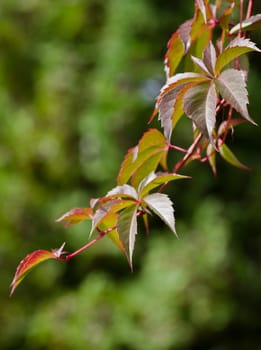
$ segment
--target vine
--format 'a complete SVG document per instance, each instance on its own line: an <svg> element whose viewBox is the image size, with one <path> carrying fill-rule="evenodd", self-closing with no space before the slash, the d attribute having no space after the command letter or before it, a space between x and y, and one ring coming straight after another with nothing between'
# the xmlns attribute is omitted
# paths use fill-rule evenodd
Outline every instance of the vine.
<svg viewBox="0 0 261 350"><path fill-rule="evenodd" d="M253 15L253 1L249 0L247 8L244 14L244 1L215 1L214 5L207 0L196 0L193 18L186 21L174 32L168 43L165 59L166 82L160 91L150 122L158 115L163 132L155 128L149 128L143 135L136 146L130 149L122 162L115 187L102 197L90 200L89 207L72 209L59 218L57 222L65 221L67 227L89 219L92 225L89 238L96 237L72 253L64 251L65 242L60 248L51 251L37 250L26 256L19 265L11 285L10 296L28 272L34 267L45 260L52 259L67 261L88 249L104 237L109 237L126 257L132 270L135 237L138 232L137 218L142 217L147 232L149 232L148 215L157 215L177 237L173 205L168 195L163 192L169 182L191 177L179 173L190 161L208 162L214 174L216 174L216 155L220 155L225 161L239 168L248 169L237 158L227 145L226 140L236 126L246 121L255 124L248 112L247 72L241 63L241 55L252 51L261 52L248 37L250 31L260 26L261 14ZM190 147L186 149L171 143L173 131L181 118L190 118L192 127L193 137ZM171 171L168 166L168 158L172 152L178 152L184 154ZM230 19L238 14L239 23L232 23Z"/></svg>

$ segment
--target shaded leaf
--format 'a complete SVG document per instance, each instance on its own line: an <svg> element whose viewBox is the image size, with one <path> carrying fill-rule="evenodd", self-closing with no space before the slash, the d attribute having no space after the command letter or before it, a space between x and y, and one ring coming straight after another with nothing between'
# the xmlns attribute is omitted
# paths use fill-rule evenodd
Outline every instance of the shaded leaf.
<svg viewBox="0 0 261 350"><path fill-rule="evenodd" d="M143 198L143 200L150 210L153 212L162 219L165 224L171 229L174 234L178 237L176 233L175 226L174 210L172 206L172 202L166 194L159 193L155 193L147 196Z"/></svg>
<svg viewBox="0 0 261 350"><path fill-rule="evenodd" d="M245 82L243 73L241 71L233 69L227 69L221 73L219 77L215 81L217 87L222 97L239 113L246 119L252 123L255 124L255 123L250 117L248 113L247 106L248 102L248 95Z"/></svg>
<svg viewBox="0 0 261 350"><path fill-rule="evenodd" d="M202 83L192 87L192 88L187 91L184 97L184 109L187 115L192 119L195 124L204 135L212 142L212 133L215 126L216 116L216 103L217 97L215 89L215 85L211 82L212 83Z"/></svg>
<svg viewBox="0 0 261 350"><path fill-rule="evenodd" d="M218 136L220 136L225 133L229 130L233 130L234 127L245 122L245 119L241 118L233 118L235 119L231 119L223 121L220 125L218 129Z"/></svg>
<svg viewBox="0 0 261 350"><path fill-rule="evenodd" d="M129 150L122 163L120 171L118 175L118 184L122 185L128 182L131 177L137 170L139 168L150 158L156 154L161 154L160 160L161 160L164 152L167 148L166 139L160 131L156 129L149 129L142 137L137 146Z"/></svg>
<svg viewBox="0 0 261 350"><path fill-rule="evenodd" d="M212 42L210 41L208 45L205 49L203 53L203 61L209 72L210 72L211 76L214 76L215 69L216 63L216 51L214 46Z"/></svg>
<svg viewBox="0 0 261 350"><path fill-rule="evenodd" d="M215 70L215 74L218 75L224 66L225 66L239 56L248 52L252 51L256 51L260 52L260 51L255 45L255 44L248 39L246 38L237 38L230 42L230 43L225 49L218 57L216 63Z"/></svg>
<svg viewBox="0 0 261 350"><path fill-rule="evenodd" d="M261 27L261 14L257 14L257 15L252 16L247 19L243 20L241 26L240 25L240 23L239 23L232 28L231 27L230 34L234 34L238 32L240 29L240 28L244 31L247 31L257 29Z"/></svg>
<svg viewBox="0 0 261 350"><path fill-rule="evenodd" d="M63 253L63 248L65 244L63 244L60 249L55 249L51 251L43 250L37 250L29 254L22 260L18 266L13 280L11 284L11 288L10 295L11 297L17 287L28 273L37 265L47 260L52 259L59 259L64 252Z"/></svg>
<svg viewBox="0 0 261 350"><path fill-rule="evenodd" d="M214 147L210 142L207 148L206 152L208 159L208 161L212 170L213 174L215 175L217 174L216 169L216 151Z"/></svg>
<svg viewBox="0 0 261 350"><path fill-rule="evenodd" d="M72 225L73 224L77 224L84 220L91 220L93 215L93 211L92 208L75 208L73 209L72 209L57 219L56 218L56 222L67 221L65 225L65 227L68 227Z"/></svg>
<svg viewBox="0 0 261 350"><path fill-rule="evenodd" d="M192 54L191 58L194 64L204 73L208 76L211 76L211 74L207 67L203 61L204 60L198 59L200 58L194 57Z"/></svg>
<svg viewBox="0 0 261 350"><path fill-rule="evenodd" d="M241 163L234 154L229 148L229 147L220 140L219 145L219 151L222 158L232 165L239 168L247 170L250 170L250 168Z"/></svg>
<svg viewBox="0 0 261 350"><path fill-rule="evenodd" d="M123 243L125 250L126 250L128 259L131 269L133 269L133 266L132 261L135 242L135 237L137 233L137 206L132 206L125 209L120 213L117 224L117 229L120 239Z"/></svg>
<svg viewBox="0 0 261 350"><path fill-rule="evenodd" d="M229 28L229 24L231 15L234 8L235 2L231 3L229 7L225 9L225 10L222 14L219 20L220 21L220 25L222 29L227 31Z"/></svg>

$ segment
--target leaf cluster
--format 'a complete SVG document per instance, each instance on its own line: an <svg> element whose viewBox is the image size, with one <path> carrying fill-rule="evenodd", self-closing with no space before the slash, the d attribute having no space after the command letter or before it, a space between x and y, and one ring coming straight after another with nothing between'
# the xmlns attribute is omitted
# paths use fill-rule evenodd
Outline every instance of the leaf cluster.
<svg viewBox="0 0 261 350"><path fill-rule="evenodd" d="M48 259L67 261L87 249L106 235L115 244L126 257L132 270L135 241L138 230L138 218L142 218L147 234L149 230L148 217L155 214L165 223L176 236L174 209L171 199L163 191L170 181L189 178L179 174L180 169L193 160L206 161L210 164L212 171L216 174L215 156L218 154L229 163L240 168L249 169L237 159L226 143L226 139L236 126L246 121L256 124L248 113L247 72L241 63L240 56L252 51L261 52L248 37L248 32L260 26L260 14L253 16L247 10L246 19L242 21L244 8L240 7L240 22L232 25L230 21L236 2L228 2L217 1L213 5L207 0L197 0L193 17L182 24L170 38L165 58L166 82L159 93L150 121L157 115L164 132L153 128L146 130L136 146L128 151L121 165L117 180L117 185L102 197L90 200L89 207L72 209L56 221L66 221L66 227L79 223L85 220L90 220L92 224L88 243L75 252L69 253L63 250L64 244L60 248L50 251L38 250L28 255L19 265L11 286L11 294L29 271L38 264ZM172 143L173 133L180 118L190 118L193 134L191 145L186 150ZM168 168L168 159L174 151L183 153L183 157L175 165L173 169Z"/></svg>

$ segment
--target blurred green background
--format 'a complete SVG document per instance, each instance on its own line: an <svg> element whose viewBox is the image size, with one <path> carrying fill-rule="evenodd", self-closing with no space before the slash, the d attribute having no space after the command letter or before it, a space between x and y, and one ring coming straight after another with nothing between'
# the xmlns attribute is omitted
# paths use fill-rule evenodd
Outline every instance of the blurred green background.
<svg viewBox="0 0 261 350"><path fill-rule="evenodd" d="M241 171L218 160L218 176L214 178L208 165L193 163L183 172L194 177L189 181L178 182L168 187L168 191L175 205L179 241L157 220L151 222L151 233L148 238L141 227L134 258L134 273L130 273L126 260L108 240L103 240L86 252L66 264L55 261L49 261L35 269L16 291L12 299L8 298L9 286L17 265L24 256L35 249L52 249L66 241L68 250L73 251L86 242L89 230L88 222L66 230L55 219L71 208L87 206L90 198L103 195L115 185L115 179L122 159L128 148L135 145L147 126L148 119L153 109L155 97L164 81L163 59L169 37L184 20L192 17L194 1L130 0L1 0L0 9L0 238L0 349L67 350L75 349L122 350L195 350L199 349L224 350L261 349L261 237L260 232L261 202L260 128L245 124L238 127L231 147L241 160L252 168L251 172ZM260 57L254 53L250 58L249 88L251 116L260 124ZM189 125L184 122L174 135L176 144L188 146L191 136ZM253 32L253 38L261 47L261 32Z"/></svg>

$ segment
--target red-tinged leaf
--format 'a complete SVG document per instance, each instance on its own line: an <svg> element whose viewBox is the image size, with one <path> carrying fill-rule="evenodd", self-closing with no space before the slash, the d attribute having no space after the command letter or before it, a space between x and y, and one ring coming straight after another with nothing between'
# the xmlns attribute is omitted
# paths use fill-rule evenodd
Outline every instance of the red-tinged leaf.
<svg viewBox="0 0 261 350"><path fill-rule="evenodd" d="M220 17L220 26L221 26L223 30L228 31L229 27L230 18L233 10L234 8L235 2L231 3L229 7L225 9L225 10Z"/></svg>
<svg viewBox="0 0 261 350"><path fill-rule="evenodd" d="M153 194L147 195L147 196L143 198L144 203L148 206L149 209L162 219L162 220L172 231L177 237L178 239L175 228L175 224L174 211L171 200L169 198L166 194L159 193L155 193Z"/></svg>
<svg viewBox="0 0 261 350"><path fill-rule="evenodd" d="M162 154L167 147L166 140L162 133L156 129L149 129L143 136L139 142L137 146L129 150L122 163L120 171L118 175L118 184L122 185L127 183L131 177L146 161L157 153Z"/></svg>
<svg viewBox="0 0 261 350"><path fill-rule="evenodd" d="M107 193L106 197L103 197L103 199L111 198L115 197L115 198L119 197L121 198L126 196L127 198L129 197L134 199L138 199L138 195L136 189L131 186L127 184L125 184L123 185L117 186L111 190Z"/></svg>
<svg viewBox="0 0 261 350"><path fill-rule="evenodd" d="M217 87L222 97L239 113L247 120L254 124L256 124L250 117L248 113L247 106L248 102L248 95L244 78L243 72L238 70L232 69L227 69L221 73L219 77L215 81Z"/></svg>
<svg viewBox="0 0 261 350"><path fill-rule="evenodd" d="M168 44L168 49L165 58L165 68L167 76L168 77L172 76L175 72L184 54L185 50L184 44L179 35L178 31L176 31L172 36L169 41Z"/></svg>
<svg viewBox="0 0 261 350"><path fill-rule="evenodd" d="M187 91L184 97L184 109L186 113L193 121L200 131L213 143L212 134L213 130L215 126L216 116L216 105L217 97L214 84L212 83L205 83L199 84L193 87Z"/></svg>
<svg viewBox="0 0 261 350"><path fill-rule="evenodd" d="M261 14L257 14L257 15L252 16L247 19L243 21L242 22L240 26L240 23L239 23L232 28L231 27L230 34L234 34L238 32L241 28L244 31L248 31L260 28L261 26Z"/></svg>
<svg viewBox="0 0 261 350"><path fill-rule="evenodd" d="M105 227L105 230L112 228L106 226L106 222L109 222L110 219L114 218L114 215L122 210L127 207L132 206L133 206L133 200L123 199L111 199L111 200L101 204L99 208L96 211L93 218L92 223L92 227L89 236L90 238L94 231L98 226L99 228L102 223L107 227Z"/></svg>
<svg viewBox="0 0 261 350"><path fill-rule="evenodd" d="M167 182L168 182L181 179L187 179L191 177L189 177L184 175L180 175L175 173L151 173L140 186L139 189L141 199L142 198L148 194L149 192L155 188L160 186Z"/></svg>
<svg viewBox="0 0 261 350"><path fill-rule="evenodd" d="M11 289L10 296L12 296L15 290L24 278L31 270L33 268L37 265L47 260L52 259L59 259L62 254L64 253L63 251L64 243L61 248L52 250L53 251L41 250L37 250L29 254L22 260L18 266L13 280L11 284Z"/></svg>
<svg viewBox="0 0 261 350"><path fill-rule="evenodd" d="M242 118L233 118L235 119L226 120L221 123L218 129L218 131L217 135L220 136L221 136L229 130L233 130L234 127L245 122L246 122L246 120Z"/></svg>
<svg viewBox="0 0 261 350"><path fill-rule="evenodd" d="M206 152L208 159L208 161L212 170L213 174L215 175L217 174L216 167L216 151L212 144L210 142L207 148Z"/></svg>
<svg viewBox="0 0 261 350"><path fill-rule="evenodd" d="M260 52L260 51L255 45L255 44L248 39L246 38L237 38L230 42L230 43L226 48L218 57L216 62L215 71L216 77L224 67L233 60L241 55L251 51L256 51Z"/></svg>
<svg viewBox="0 0 261 350"><path fill-rule="evenodd" d="M211 76L214 76L216 61L216 51L214 46L211 41L210 41L203 53L203 61L209 72L210 72Z"/></svg>
<svg viewBox="0 0 261 350"><path fill-rule="evenodd" d="M137 233L137 206L133 206L125 209L120 213L117 224L117 229L120 239L123 243L125 249L127 253L128 260L132 271L133 267L133 262L132 264L135 241L135 237Z"/></svg>
<svg viewBox="0 0 261 350"><path fill-rule="evenodd" d="M247 170L250 170L250 168L240 162L234 154L229 148L229 147L220 140L219 141L219 151L222 158L232 165L239 168Z"/></svg>
<svg viewBox="0 0 261 350"><path fill-rule="evenodd" d="M93 215L93 211L92 208L75 208L73 209L72 209L57 219L56 218L56 222L66 221L65 227L68 227L72 225L73 224L77 224L83 221L84 220L91 220Z"/></svg>

